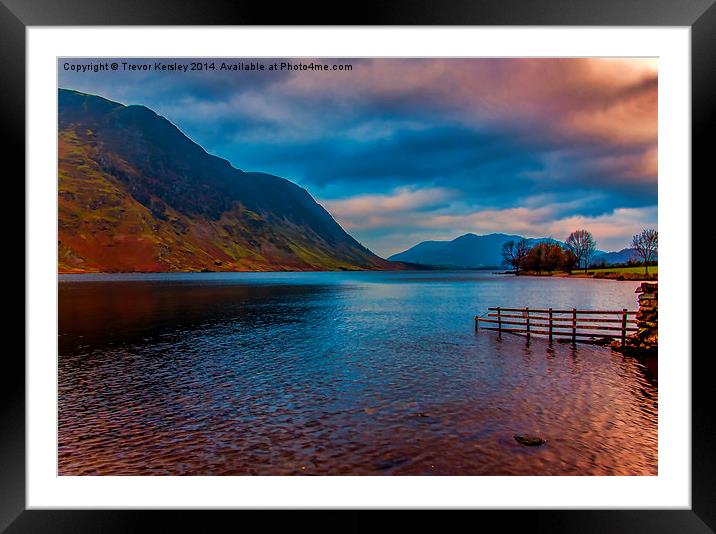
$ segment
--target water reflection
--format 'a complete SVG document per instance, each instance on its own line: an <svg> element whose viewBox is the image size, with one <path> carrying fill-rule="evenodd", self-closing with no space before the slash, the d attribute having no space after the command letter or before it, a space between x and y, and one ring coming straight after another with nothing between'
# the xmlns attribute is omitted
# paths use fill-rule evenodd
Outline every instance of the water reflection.
<svg viewBox="0 0 716 534"><path fill-rule="evenodd" d="M569 307L581 298L604 306L633 307L633 284L606 281L609 285L507 278L475 273L294 273L290 274L144 277L114 280L60 282L59 436L59 474L190 474L194 475L367 474L509 475L532 474L657 474L657 387L655 367L590 345L574 345L489 333L473 333L471 315L493 304L534 306L539 301ZM512 435L533 432L548 440L543 447L522 447Z"/></svg>

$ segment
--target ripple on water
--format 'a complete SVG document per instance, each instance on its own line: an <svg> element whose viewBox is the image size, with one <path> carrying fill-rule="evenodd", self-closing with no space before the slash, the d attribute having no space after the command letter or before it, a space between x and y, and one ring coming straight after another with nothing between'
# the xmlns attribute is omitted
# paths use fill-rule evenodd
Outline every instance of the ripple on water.
<svg viewBox="0 0 716 534"><path fill-rule="evenodd" d="M558 294L555 305L572 306L578 298L620 308L632 307L633 285L566 285L572 281L543 283L519 281L520 303L507 301L516 293L512 278L484 279L470 274L397 277L353 274L329 276L323 285L313 272L305 280L298 276L270 279L270 283L232 282L230 278L177 281L64 282L60 284L59 429L59 473L66 475L280 475L284 474L373 475L657 475L657 391L656 367L594 346L562 344L471 331L470 313L490 305L534 305ZM512 437L517 433L537 434L547 440L541 447L524 447Z"/></svg>

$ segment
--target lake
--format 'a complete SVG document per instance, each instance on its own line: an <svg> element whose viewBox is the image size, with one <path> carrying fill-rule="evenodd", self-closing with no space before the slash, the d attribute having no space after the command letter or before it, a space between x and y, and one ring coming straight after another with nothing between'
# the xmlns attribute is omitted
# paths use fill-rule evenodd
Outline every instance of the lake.
<svg viewBox="0 0 716 534"><path fill-rule="evenodd" d="M636 282L500 275L479 271L406 271L400 272L240 273L101 275L63 275L59 276L58 445L59 475L657 475L657 388L656 362L637 360L598 346L549 341L474 329L473 317L490 306L636 310ZM525 447L514 440L515 433L535 433L548 441L541 447Z"/></svg>

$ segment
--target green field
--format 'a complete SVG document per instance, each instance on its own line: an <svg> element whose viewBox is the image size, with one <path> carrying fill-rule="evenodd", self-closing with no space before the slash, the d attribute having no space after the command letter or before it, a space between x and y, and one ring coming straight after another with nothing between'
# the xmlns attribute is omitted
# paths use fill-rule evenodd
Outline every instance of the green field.
<svg viewBox="0 0 716 534"><path fill-rule="evenodd" d="M609 267L594 269L589 269L588 273L610 272L611 273L625 273L644 274L644 266L636 266L634 267ZM648 274L658 274L658 266L648 266ZM578 270L574 270L575 273L579 272Z"/></svg>

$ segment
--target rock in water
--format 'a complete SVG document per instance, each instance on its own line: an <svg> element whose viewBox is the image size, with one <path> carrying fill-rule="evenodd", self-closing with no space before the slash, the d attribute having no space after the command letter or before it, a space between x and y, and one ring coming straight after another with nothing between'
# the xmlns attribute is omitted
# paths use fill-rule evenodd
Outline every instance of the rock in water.
<svg viewBox="0 0 716 534"><path fill-rule="evenodd" d="M514 439L519 443L525 446L538 446L542 445L547 442L542 437L526 434L515 434Z"/></svg>

